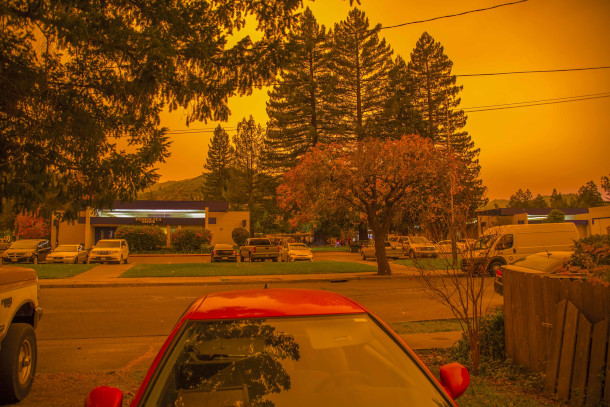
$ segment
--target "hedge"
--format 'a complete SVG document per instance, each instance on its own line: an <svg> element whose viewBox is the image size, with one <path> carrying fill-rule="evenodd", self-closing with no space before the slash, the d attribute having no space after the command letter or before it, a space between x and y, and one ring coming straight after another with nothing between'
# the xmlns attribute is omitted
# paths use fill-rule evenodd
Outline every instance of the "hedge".
<svg viewBox="0 0 610 407"><path fill-rule="evenodd" d="M172 247L179 252L190 252L202 250L202 245L209 245L212 238L211 232L207 229L182 228L172 233L171 240Z"/></svg>
<svg viewBox="0 0 610 407"><path fill-rule="evenodd" d="M160 228L152 226L119 226L115 232L114 237L118 239L125 239L128 243L131 251L148 251L155 250L166 245L166 235Z"/></svg>

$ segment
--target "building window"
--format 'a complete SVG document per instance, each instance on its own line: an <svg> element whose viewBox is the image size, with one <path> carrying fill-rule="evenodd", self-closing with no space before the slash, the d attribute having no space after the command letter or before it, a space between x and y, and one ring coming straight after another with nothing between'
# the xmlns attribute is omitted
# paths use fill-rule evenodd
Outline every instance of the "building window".
<svg viewBox="0 0 610 407"><path fill-rule="evenodd" d="M208 224L216 224L216 218L214 217L210 217L208 220Z"/></svg>

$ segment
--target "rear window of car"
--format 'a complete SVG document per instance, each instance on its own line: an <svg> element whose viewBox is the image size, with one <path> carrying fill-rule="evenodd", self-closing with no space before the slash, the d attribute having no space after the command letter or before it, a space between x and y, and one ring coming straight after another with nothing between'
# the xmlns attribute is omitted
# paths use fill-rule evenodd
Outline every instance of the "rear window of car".
<svg viewBox="0 0 610 407"><path fill-rule="evenodd" d="M536 254L528 256L514 262L513 264L517 266L545 272L554 272L558 269L567 261L569 257L561 256L556 256L545 254Z"/></svg>
<svg viewBox="0 0 610 407"><path fill-rule="evenodd" d="M252 239L249 241L249 245L269 245L271 244L269 240L267 239Z"/></svg>

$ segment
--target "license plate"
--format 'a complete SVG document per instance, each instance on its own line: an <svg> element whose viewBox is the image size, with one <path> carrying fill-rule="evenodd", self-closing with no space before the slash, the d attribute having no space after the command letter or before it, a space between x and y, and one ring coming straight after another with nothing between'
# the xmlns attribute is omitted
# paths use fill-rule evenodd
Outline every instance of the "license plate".
<svg viewBox="0 0 610 407"><path fill-rule="evenodd" d="M226 257L222 257L222 260L226 260L229 258L225 256Z"/></svg>
<svg viewBox="0 0 610 407"><path fill-rule="evenodd" d="M113 260L113 258L111 257L106 257L106 260Z"/></svg>
<svg viewBox="0 0 610 407"><path fill-rule="evenodd" d="M12 258L11 261L13 262L17 262L18 259L16 258Z"/></svg>

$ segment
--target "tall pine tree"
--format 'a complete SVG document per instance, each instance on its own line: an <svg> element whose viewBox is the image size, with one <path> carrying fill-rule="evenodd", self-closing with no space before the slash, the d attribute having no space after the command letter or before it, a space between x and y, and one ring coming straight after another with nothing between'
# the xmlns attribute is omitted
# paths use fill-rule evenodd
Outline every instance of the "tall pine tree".
<svg viewBox="0 0 610 407"><path fill-rule="evenodd" d="M293 51L291 60L281 73L281 80L268 94L267 111L269 119L265 141L266 147L262 160L267 171L273 175L279 175L296 165L298 158L307 152L309 148L321 142L329 142L337 132L333 125L331 112L336 102L336 96L333 90L333 80L328 68L330 50L328 34L325 27L318 24L311 10L307 7L298 24L289 36L289 46Z"/></svg>
<svg viewBox="0 0 610 407"><path fill-rule="evenodd" d="M458 156L467 166L467 174L462 178L460 187L454 195L454 199L456 203L469 206L469 210L473 216L476 210L487 202L484 196L486 189L479 178L480 168L478 157L480 150L476 148L469 134L464 129L467 117L459 107L461 101L459 94L463 87L456 85L456 76L451 73L453 63L444 52L443 46L432 38L428 33L424 32L416 44L407 67L413 93L413 102L423 121L422 135L431 139L435 144L447 148L449 152Z"/></svg>
<svg viewBox="0 0 610 407"><path fill-rule="evenodd" d="M214 130L214 134L209 145L207 159L204 168L208 172L204 172L204 182L202 188L203 195L205 200L227 200L231 174L235 151L229 140L229 134L220 125Z"/></svg>
<svg viewBox="0 0 610 407"><path fill-rule="evenodd" d="M336 96L338 97L337 107L340 112L339 123L343 126L348 137L359 140L376 135L375 117L381 114L390 94L389 85L389 75L392 68L392 49L386 44L385 39L379 39L380 24L373 28L369 28L369 22L364 12L354 7L349 13L347 19L334 26L333 57L334 64L332 69L337 80Z"/></svg>
<svg viewBox="0 0 610 407"><path fill-rule="evenodd" d="M249 119L243 118L237 125L237 131L233 137L233 144L235 147L235 174L232 185L231 201L241 204L246 204L251 208L256 202L258 183L258 177L260 169L260 153L263 147L263 128L257 123L251 115Z"/></svg>

